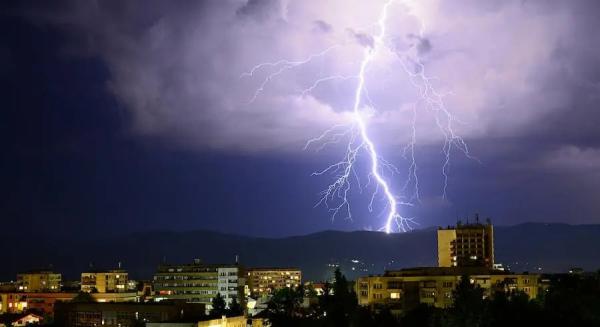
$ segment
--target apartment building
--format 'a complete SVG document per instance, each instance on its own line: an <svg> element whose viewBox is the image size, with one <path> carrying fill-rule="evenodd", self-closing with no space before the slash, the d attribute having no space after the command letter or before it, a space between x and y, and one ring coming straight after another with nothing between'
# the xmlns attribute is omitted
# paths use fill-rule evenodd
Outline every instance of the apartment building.
<svg viewBox="0 0 600 327"><path fill-rule="evenodd" d="M464 276L468 276L470 282L482 288L485 297L493 296L497 291L510 292L517 290L522 291L532 298L536 298L539 290L539 275L531 274L515 274L479 267L464 268L460 267L427 267L425 268L414 268L391 271L386 271L383 275L362 277L358 278L355 285L355 289L358 299L359 305L372 306L382 305L398 310L406 310L414 307L420 303L428 304L441 308L449 307L452 303L452 292Z"/></svg>
<svg viewBox="0 0 600 327"><path fill-rule="evenodd" d="M75 292L52 292L44 293L2 292L0 295L0 314L7 313L17 314L31 310L42 313L51 317L54 313L54 307L56 303L63 302L69 302L79 295ZM138 298L136 293L90 293L91 299L96 302L101 303L110 303L137 302Z"/></svg>
<svg viewBox="0 0 600 327"><path fill-rule="evenodd" d="M212 300L218 293L224 298L227 305L231 303L235 297L240 302L243 296L243 289L245 282L241 267L237 265L217 264L205 264L196 258L192 264L164 264L159 266L154 276L154 289L156 293L156 300L171 299L180 299L190 303L204 303L210 309Z"/></svg>
<svg viewBox="0 0 600 327"><path fill-rule="evenodd" d="M128 292L129 288L128 279L128 273L124 270L116 269L114 270L102 270L85 272L81 273L81 290L85 292L94 293L119 293Z"/></svg>
<svg viewBox="0 0 600 327"><path fill-rule="evenodd" d="M249 296L258 297L267 296L271 294L276 290L288 287L293 288L297 287L300 285L302 278L301 270L298 268L287 268L266 267L262 268L248 268L246 272L248 288L247 291Z"/></svg>
<svg viewBox="0 0 600 327"><path fill-rule="evenodd" d="M468 224L457 224L457 226L449 226L445 228L439 228L437 232L438 248L438 267L471 267L475 266L493 268L494 264L494 248L493 227L490 221L484 224L480 223L478 217L476 217L476 223Z"/></svg>
<svg viewBox="0 0 600 327"><path fill-rule="evenodd" d="M61 274L48 270L36 270L34 271L23 272L17 274L16 287L18 292L59 292L61 289L61 282L62 278Z"/></svg>

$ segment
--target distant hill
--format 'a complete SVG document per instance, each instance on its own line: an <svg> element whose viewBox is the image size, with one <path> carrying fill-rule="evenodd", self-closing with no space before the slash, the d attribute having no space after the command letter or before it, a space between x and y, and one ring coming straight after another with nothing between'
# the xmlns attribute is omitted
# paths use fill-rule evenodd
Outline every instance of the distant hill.
<svg viewBox="0 0 600 327"><path fill-rule="evenodd" d="M241 236L208 231L134 233L130 235L102 239L78 240L62 240L40 237L24 237L14 238L5 235L0 241L0 279L5 280L14 279L17 271L52 265L55 270L63 273L66 279L78 279L80 272L88 268L91 262L95 268L112 268L120 261L133 279L151 278L156 266L165 260L170 263L186 263L197 257L208 263L233 263L237 254L241 263L248 266L296 266L302 268L305 279L320 280L328 279L333 265L340 265L346 274L351 278L361 275L381 273L384 269L421 266L433 266L437 264L436 230L432 228L399 234L388 234L364 231L350 232L328 231L308 235L273 239ZM600 225L579 225L526 223L520 225L495 227L496 261L509 266L514 271L537 271L539 267L545 272L565 271L575 266L590 270L600 269Z"/></svg>

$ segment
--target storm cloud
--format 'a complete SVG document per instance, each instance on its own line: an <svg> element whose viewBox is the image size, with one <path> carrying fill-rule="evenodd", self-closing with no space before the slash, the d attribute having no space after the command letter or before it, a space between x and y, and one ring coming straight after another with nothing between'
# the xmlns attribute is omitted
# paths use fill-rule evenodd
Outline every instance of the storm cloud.
<svg viewBox="0 0 600 327"><path fill-rule="evenodd" d="M33 5L24 14L32 20L61 29L70 36L63 46L68 54L99 57L110 71L106 86L130 116L130 131L142 139L153 139L190 150L257 153L302 153L303 143L333 125L349 123L355 79L325 81L306 93L315 80L332 75L355 76L365 47L372 47L381 1L335 0L282 1L274 0L179 1L175 3L160 1L77 1L50 8ZM600 59L600 6L598 1L509 0L489 2L470 0L451 1L428 0L409 5L399 0L390 9L385 51L370 65L367 77L369 93L376 111L369 124L377 143L391 160L403 160L399 154L409 139L412 108L420 97L398 61L398 55L415 45L433 83L456 118L455 129L468 142L484 166L465 160L454 164L458 175L469 167L493 170L457 188L455 192L507 189L521 184L529 174L550 173L554 179L546 182L560 188L575 181L586 181L576 197L578 201L597 188L600 157ZM435 171L443 141L432 112L420 107L416 124L419 158L425 166L423 173ZM300 61L333 46L337 47L302 66L291 68L262 84L279 67L267 66L250 76L244 75L256 65L283 60ZM512 175L511 186L497 185L489 186L490 180L501 179ZM587 203L586 216L600 215L600 208ZM430 195L423 203L438 203L436 195ZM567 206L562 214L570 214L573 207ZM512 209L522 215L527 209ZM538 203L548 201L541 194Z"/></svg>
<svg viewBox="0 0 600 327"><path fill-rule="evenodd" d="M371 46L379 5L363 1L309 1L251 0L188 2L168 5L160 1L138 5L131 3L74 1L48 16L48 22L69 27L78 46L94 52L106 62L111 72L109 88L132 114L132 128L140 134L161 137L186 146L255 149L274 149L307 139L328 126L344 121L353 82L324 83L311 94L300 96L302 90L321 76L355 73L362 49L353 45L352 37L362 46ZM598 101L600 50L598 36L594 34L596 11L585 8L597 7L594 2L502 1L490 6L473 1L425 1L415 8L406 7L400 2L391 9L388 38L397 42L418 43L419 54L426 55L426 73L437 77L439 90L453 92L447 99L449 109L463 122L461 132L467 139L527 134L563 117L568 121L575 110L578 117L593 113ZM382 139L401 139L407 120L402 110L403 105L414 102L416 94L393 59L384 57L374 65L369 77L381 111ZM254 103L247 102L272 70L259 71L252 79L239 77L258 63L282 60L301 60L334 44L343 44L341 48L308 65L290 70L267 84ZM418 15L423 21L424 38L416 37L421 27L413 15ZM314 34L315 21L322 31L337 33ZM423 126L424 139L430 138L427 126Z"/></svg>

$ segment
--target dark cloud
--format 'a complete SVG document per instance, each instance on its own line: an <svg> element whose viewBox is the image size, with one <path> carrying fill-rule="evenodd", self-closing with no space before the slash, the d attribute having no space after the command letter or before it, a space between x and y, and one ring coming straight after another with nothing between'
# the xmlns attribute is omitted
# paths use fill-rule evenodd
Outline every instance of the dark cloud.
<svg viewBox="0 0 600 327"><path fill-rule="evenodd" d="M431 51L432 47L431 43L428 39L424 38L421 38L417 47L417 52L418 50L419 55L423 55Z"/></svg>
<svg viewBox="0 0 600 327"><path fill-rule="evenodd" d="M246 17L250 17L254 18L258 20L264 20L281 14L281 11L284 10L282 0L248 0L243 6L238 9L236 13L240 16Z"/></svg>
<svg viewBox="0 0 600 327"><path fill-rule="evenodd" d="M368 47L373 48L374 46L374 39L372 35L363 32L359 32L355 31L354 30L349 28L350 29L347 29L348 33L352 36L357 43L364 47Z"/></svg>
<svg viewBox="0 0 600 327"><path fill-rule="evenodd" d="M325 33L329 33L333 31L333 26L322 20L315 20L314 23L316 29L320 31Z"/></svg>
<svg viewBox="0 0 600 327"><path fill-rule="evenodd" d="M432 45L429 39L416 35L412 34L408 34L408 38L416 41L416 45L412 45L410 46L415 46L418 56L422 56L428 53L432 50Z"/></svg>

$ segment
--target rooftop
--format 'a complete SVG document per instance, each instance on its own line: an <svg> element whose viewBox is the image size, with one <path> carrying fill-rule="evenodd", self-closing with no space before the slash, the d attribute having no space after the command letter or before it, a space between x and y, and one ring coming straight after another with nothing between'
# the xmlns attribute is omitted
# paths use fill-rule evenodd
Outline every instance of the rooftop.
<svg viewBox="0 0 600 327"><path fill-rule="evenodd" d="M506 271L496 270L484 267L415 267L413 268L408 268L396 270L389 270L385 272L383 276L395 277L406 276L451 276L474 275L508 275L513 273Z"/></svg>
<svg viewBox="0 0 600 327"><path fill-rule="evenodd" d="M251 267L246 269L248 271L300 271L300 268L296 267Z"/></svg>

